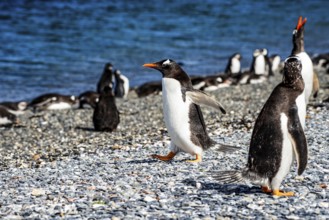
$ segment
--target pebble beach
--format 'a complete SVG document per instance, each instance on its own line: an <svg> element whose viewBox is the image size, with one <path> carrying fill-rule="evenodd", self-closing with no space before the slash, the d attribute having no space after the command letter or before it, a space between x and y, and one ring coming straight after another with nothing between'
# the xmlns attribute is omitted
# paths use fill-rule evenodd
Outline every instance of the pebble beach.
<svg viewBox="0 0 329 220"><path fill-rule="evenodd" d="M209 93L220 101L227 111L226 116L207 107L201 107L209 134L216 142L237 146L241 150L228 154L219 153L214 147L205 152L201 164L186 163L186 159L194 159L190 154L181 153L168 163L150 158L151 154L168 154L169 137L163 120L161 95L155 95L139 98L132 92L127 99L117 99L116 103L120 113L121 122L117 130L111 133L94 131L92 120L93 109L82 109L55 111L46 111L35 113L29 112L19 117L19 125L0 128L0 219L162 219L329 219L329 213L329 105L320 102L328 97L329 89L321 88L317 98L311 100L307 112L306 127L305 132L309 149L309 157L308 166L302 176L296 176L296 163L282 185L283 190L296 192L294 197L277 197L262 193L259 186L239 184L221 185L211 178L211 174L217 171L242 169L246 165L250 138L255 119L275 86L281 81L281 75L277 74L267 82L261 84L232 86ZM329 82L329 75L319 71L320 86Z"/></svg>

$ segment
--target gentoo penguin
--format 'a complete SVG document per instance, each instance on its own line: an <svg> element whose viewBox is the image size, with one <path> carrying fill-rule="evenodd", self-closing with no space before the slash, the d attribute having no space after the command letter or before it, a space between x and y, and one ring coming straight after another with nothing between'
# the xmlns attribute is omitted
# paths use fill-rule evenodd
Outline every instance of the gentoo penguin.
<svg viewBox="0 0 329 220"><path fill-rule="evenodd" d="M5 126L17 123L17 119L16 115L8 111L8 109L4 107L0 106L0 126Z"/></svg>
<svg viewBox="0 0 329 220"><path fill-rule="evenodd" d="M265 75L269 76L273 76L274 75L272 69L272 65L270 61L270 59L268 55L268 50L265 48L264 48L261 50L265 60Z"/></svg>
<svg viewBox="0 0 329 220"><path fill-rule="evenodd" d="M109 87L113 88L113 83L114 79L113 74L113 65L110 63L106 63L104 67L104 69L100 79L99 80L97 84L97 92L100 93L104 90L105 86L111 86Z"/></svg>
<svg viewBox="0 0 329 220"><path fill-rule="evenodd" d="M112 89L108 86L106 86L100 95L99 99L94 110L93 117L93 121L94 127L96 131L104 131L111 132L116 129L120 121L119 113L116 106L115 102L115 98Z"/></svg>
<svg viewBox="0 0 329 220"><path fill-rule="evenodd" d="M319 84L313 84L317 82L313 81L314 75L313 65L312 61L309 56L305 51L304 44L304 26L306 22L306 18L302 19L302 16L300 16L296 27L293 32L293 48L291 54L300 57L302 64L302 72L301 72L305 85L304 92L306 104L309 102L309 98L312 93L312 89L316 93L319 87Z"/></svg>
<svg viewBox="0 0 329 220"><path fill-rule="evenodd" d="M283 180L289 172L294 159L296 157L298 168L298 175L301 175L306 168L308 155L307 144L302 125L300 121L300 110L305 111L305 103L300 105L299 96L303 102L303 95L304 83L301 74L302 65L300 59L296 56L286 58L284 69L284 76L282 82L275 88L262 109L256 120L253 131L250 144L247 167L241 171L225 171L214 174L214 178L223 183L231 183L245 181L249 181L255 184L261 184L263 192L271 193L278 196L293 196L294 192L282 192L279 188Z"/></svg>
<svg viewBox="0 0 329 220"><path fill-rule="evenodd" d="M313 57L312 60L314 67L320 68L320 69L324 68L326 71L326 73L329 73L329 53L325 53L321 54L318 54Z"/></svg>
<svg viewBox="0 0 329 220"><path fill-rule="evenodd" d="M99 100L99 93L92 91L87 91L82 93L81 93L78 98L79 100L79 108L95 108L96 106L96 104Z"/></svg>
<svg viewBox="0 0 329 220"><path fill-rule="evenodd" d="M115 97L122 98L126 98L128 96L129 90L129 81L127 77L121 74L122 73L118 70L115 70L114 74L115 76L115 80L116 82L114 91L115 95Z"/></svg>
<svg viewBox="0 0 329 220"><path fill-rule="evenodd" d="M1 102L0 105L1 106L5 108L11 113L17 115L24 114L27 109L28 105L28 103L24 101L21 101L17 102Z"/></svg>
<svg viewBox="0 0 329 220"><path fill-rule="evenodd" d="M162 86L161 81L154 81L150 82L147 82L138 87L135 91L137 93L138 97L143 97L147 96L151 94L159 94L161 92L162 88Z"/></svg>
<svg viewBox="0 0 329 220"><path fill-rule="evenodd" d="M152 155L152 157L165 161L169 161L180 151L187 152L196 157L196 159L188 162L200 162L202 159L202 152L215 144L215 142L208 135L202 113L199 104L202 104L210 106L225 113L225 111L219 102L201 91L193 89L191 81L189 77L181 67L174 61L170 59L166 59L158 62L145 64L142 66L156 69L162 73L162 87L163 105L164 119L170 138L171 136L170 152L167 156L156 155ZM221 151L233 150L223 145Z"/></svg>
<svg viewBox="0 0 329 220"><path fill-rule="evenodd" d="M237 75L241 73L241 61L242 57L240 53L233 53L235 54L231 55L228 62L225 70L225 74L229 77L231 77Z"/></svg>
<svg viewBox="0 0 329 220"><path fill-rule="evenodd" d="M280 62L281 62L281 58L278 54L274 54L270 56L269 59L272 67L272 71L273 73L275 72L279 72Z"/></svg>
<svg viewBox="0 0 329 220"><path fill-rule="evenodd" d="M74 96L68 96L55 93L48 93L50 94L45 94L37 97L30 102L29 105L33 110L56 110L69 109L78 107L78 99Z"/></svg>

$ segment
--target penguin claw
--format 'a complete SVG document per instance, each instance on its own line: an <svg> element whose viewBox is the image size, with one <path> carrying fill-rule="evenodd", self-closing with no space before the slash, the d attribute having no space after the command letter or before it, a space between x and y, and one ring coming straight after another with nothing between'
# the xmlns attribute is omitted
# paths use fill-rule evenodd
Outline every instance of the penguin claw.
<svg viewBox="0 0 329 220"><path fill-rule="evenodd" d="M169 154L165 156L163 156L155 154L151 155L152 158L161 160L162 161L170 161L176 154L173 152L169 152Z"/></svg>
<svg viewBox="0 0 329 220"><path fill-rule="evenodd" d="M278 190L273 190L272 194L274 195L272 196L294 196L294 192L285 192Z"/></svg>

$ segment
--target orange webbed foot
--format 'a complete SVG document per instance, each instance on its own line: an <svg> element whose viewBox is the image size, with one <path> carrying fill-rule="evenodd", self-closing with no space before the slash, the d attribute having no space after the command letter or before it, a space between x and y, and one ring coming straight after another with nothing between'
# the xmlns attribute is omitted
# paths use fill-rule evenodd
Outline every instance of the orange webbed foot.
<svg viewBox="0 0 329 220"><path fill-rule="evenodd" d="M267 193L272 193L272 190L267 186L261 186L261 188L262 192Z"/></svg>
<svg viewBox="0 0 329 220"><path fill-rule="evenodd" d="M284 192L277 189L275 190L273 190L272 194L275 196L294 196L294 192Z"/></svg>
<svg viewBox="0 0 329 220"><path fill-rule="evenodd" d="M154 154L150 156L153 158L158 159L162 161L169 161L177 154L173 152L169 152L169 154L165 156L158 155Z"/></svg>
<svg viewBox="0 0 329 220"><path fill-rule="evenodd" d="M202 156L198 154L196 154L196 159L194 160L188 160L185 162L197 163L202 161Z"/></svg>

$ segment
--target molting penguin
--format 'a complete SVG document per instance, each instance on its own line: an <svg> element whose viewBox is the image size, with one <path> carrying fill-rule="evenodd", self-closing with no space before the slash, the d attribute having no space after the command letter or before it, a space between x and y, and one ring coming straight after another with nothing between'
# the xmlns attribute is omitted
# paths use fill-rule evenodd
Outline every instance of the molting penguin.
<svg viewBox="0 0 329 220"><path fill-rule="evenodd" d="M156 155L152 155L152 157L165 161L169 161L180 151L187 152L196 157L196 159L188 162L200 162L202 159L202 152L215 144L215 142L208 135L202 113L199 104L202 104L210 106L225 113L225 111L219 102L201 91L193 89L191 81L189 77L179 65L173 60L168 59L153 63L147 63L142 66L152 68L159 70L162 74L162 85L163 103L164 119L170 138L171 136L170 152L167 156ZM229 151L235 149L222 145L220 151Z"/></svg>
<svg viewBox="0 0 329 220"><path fill-rule="evenodd" d="M8 109L2 106L0 106L0 126L5 126L17 123L17 119L16 115L8 111Z"/></svg>
<svg viewBox="0 0 329 220"><path fill-rule="evenodd" d="M56 110L69 109L78 107L78 99L74 96L68 96L55 93L48 93L50 94L45 94L37 97L30 102L29 105L33 110Z"/></svg>
<svg viewBox="0 0 329 220"><path fill-rule="evenodd" d="M92 91L88 91L81 93L78 98L79 100L79 108L95 108L97 103L99 100L99 93Z"/></svg>
<svg viewBox="0 0 329 220"><path fill-rule="evenodd" d="M298 175L301 175L305 169L307 164L307 156L308 152L306 139L300 119L300 110L305 111L305 103L300 105L299 99L303 100L304 83L301 74L302 65L300 59L296 56L286 58L284 69L284 76L282 82L275 88L262 109L255 123L250 143L247 167L242 171L225 171L214 174L214 178L223 183L230 183L246 181L261 185L263 192L271 193L278 196L292 196L294 192L282 192L279 188L283 180L289 172L294 159L296 157L298 168Z"/></svg>
<svg viewBox="0 0 329 220"><path fill-rule="evenodd" d="M119 112L118 111L115 102L115 98L112 89L108 86L106 86L100 95L99 99L94 110L93 117L93 121L94 127L96 131L104 131L111 132L115 130L120 122Z"/></svg>
<svg viewBox="0 0 329 220"><path fill-rule="evenodd" d="M28 105L28 103L24 101L19 101L21 102L1 102L0 105L1 106L5 108L11 113L17 115L24 114L27 109Z"/></svg>
<svg viewBox="0 0 329 220"><path fill-rule="evenodd" d="M122 98L126 98L128 96L129 90L129 81L127 77L121 74L122 73L118 70L114 70L116 71L114 73L116 82L114 92L115 90L115 97Z"/></svg>
<svg viewBox="0 0 329 220"><path fill-rule="evenodd" d="M113 65L110 63L106 63L104 67L104 69L100 79L97 85L97 92L100 93L103 91L106 86L111 86L109 87L113 88L113 79L114 81L113 72Z"/></svg>
<svg viewBox="0 0 329 220"><path fill-rule="evenodd" d="M306 18L303 20L301 16L300 16L296 27L293 32L293 48L291 54L300 57L302 65L302 72L301 72L305 85L304 92L306 104L308 103L310 95L312 94L312 90L314 91L316 96L317 90L318 92L319 86L318 81L314 80L315 76L314 75L313 65L312 61L309 56L305 51L304 44L304 26L306 22Z"/></svg>

